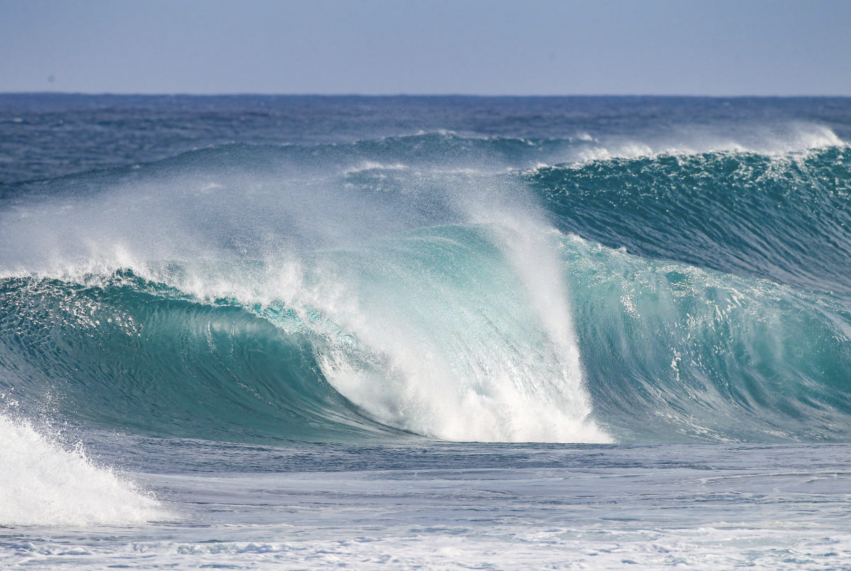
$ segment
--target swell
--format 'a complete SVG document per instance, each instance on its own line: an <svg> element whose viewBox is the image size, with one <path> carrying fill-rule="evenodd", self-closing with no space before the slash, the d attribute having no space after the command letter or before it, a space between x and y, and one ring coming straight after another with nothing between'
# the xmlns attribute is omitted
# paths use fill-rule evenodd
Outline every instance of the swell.
<svg viewBox="0 0 851 571"><path fill-rule="evenodd" d="M306 145L227 145L195 151L158 162L5 187L5 207L27 211L40 202L59 204L124 195L156 194L168 190L165 217L185 213L167 232L204 233L204 245L259 249L271 230L292 241L337 245L333 238L360 239L435 225L464 222L470 217L453 204L468 199L485 202L494 198L488 188L507 188L517 202L528 201L527 188L548 213L550 222L559 230L655 259L668 259L729 273L752 275L806 289L851 292L851 266L848 259L851 218L851 149L827 129L797 135L800 141L753 144L761 153L730 141L657 145L624 141L608 143L579 137L563 139L469 138L447 132L340 144ZM222 212L220 201L234 200L241 227ZM12 232L22 232L13 223L0 230L2 241L18 247ZM196 227L218 226L229 230L213 235ZM275 209L280 220L269 221L268 211ZM14 261L17 252L9 251L3 257ZM25 268L36 257L26 252ZM151 243L163 240L144 235ZM329 200L341 206L328 208Z"/></svg>
<svg viewBox="0 0 851 571"><path fill-rule="evenodd" d="M89 283L16 277L3 281L0 329L2 382L19 400L51 404L63 418L125 431L226 440L292 440L337 441L407 437L414 433L452 439L591 440L594 431L571 424L559 431L559 422L582 414L562 404L552 410L553 398L575 403L577 395L545 387L559 378L551 347L518 298L504 294L517 286L484 232L450 228L429 231L383 245L383 250L326 252L320 256L326 264L300 285L301 293L253 299L223 283L197 285L198 269L167 265L159 270L190 292L124 270L108 276L89 276ZM557 232L554 238L569 289L583 373L597 423L619 442L703 440L733 442L842 441L851 436L851 398L846 390L851 358L851 297L804 290L756 278L724 274L679 263L646 259ZM365 289L358 304L342 309L329 293L343 277ZM377 275L371 270L379 253L395 260ZM354 280L349 271L366 271ZM330 266L346 271L328 274Z"/></svg>
<svg viewBox="0 0 851 571"><path fill-rule="evenodd" d="M639 256L676 260L729 273L753 275L800 288L851 292L851 152L845 145L797 154L774 156L737 152L725 152L612 159L570 166L543 167L529 174L527 178L552 214L552 219L560 230L579 234L613 248L623 247Z"/></svg>
<svg viewBox="0 0 851 571"><path fill-rule="evenodd" d="M1 272L0 382L31 403L52 403L62 417L133 431L217 439L341 440L416 434L456 440L643 441L690 439L758 441L848 439L851 410L846 392L851 281L848 229L851 155L835 136L776 154L729 149L656 153L652 148L607 150L604 160L586 160L597 141L458 137L453 134L430 134L344 144L287 147L230 145L197 151L156 163L16 186L0 205ZM562 166L533 166L542 159Z"/></svg>
<svg viewBox="0 0 851 571"><path fill-rule="evenodd" d="M851 435L851 397L847 390L851 356L851 296L799 289L758 278L725 274L679 263L642 258L574 237L563 237L562 252L570 274L569 283L575 299L575 320L588 384L597 415L611 433L626 442L693 440L759 442L802 441L846 441Z"/></svg>

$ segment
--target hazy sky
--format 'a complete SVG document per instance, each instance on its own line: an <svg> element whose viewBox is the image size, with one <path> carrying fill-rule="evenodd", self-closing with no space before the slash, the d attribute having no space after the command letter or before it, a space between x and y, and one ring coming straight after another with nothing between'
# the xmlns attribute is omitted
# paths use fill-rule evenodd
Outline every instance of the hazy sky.
<svg viewBox="0 0 851 571"><path fill-rule="evenodd" d="M0 0L0 91L50 91L136 93L185 93L544 94L851 95L851 0L631 0L565 1L445 0Z"/></svg>

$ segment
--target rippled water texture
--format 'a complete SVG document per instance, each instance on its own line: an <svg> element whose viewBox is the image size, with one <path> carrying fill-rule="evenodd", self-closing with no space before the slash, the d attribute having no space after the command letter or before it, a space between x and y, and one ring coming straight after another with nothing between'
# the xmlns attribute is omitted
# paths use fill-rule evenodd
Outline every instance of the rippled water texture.
<svg viewBox="0 0 851 571"><path fill-rule="evenodd" d="M0 95L0 466L0 565L45 568L61 565L292 567L510 568L731 567L831 569L851 566L848 526L851 336L851 99L151 97Z"/></svg>

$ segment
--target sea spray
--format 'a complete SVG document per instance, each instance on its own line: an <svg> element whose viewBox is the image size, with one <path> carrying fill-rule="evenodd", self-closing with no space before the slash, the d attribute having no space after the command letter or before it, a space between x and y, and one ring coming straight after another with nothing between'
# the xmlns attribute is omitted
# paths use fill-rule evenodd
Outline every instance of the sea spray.
<svg viewBox="0 0 851 571"><path fill-rule="evenodd" d="M837 439L847 433L847 407L840 390L846 332L848 151L840 136L817 122L791 121L752 129L738 125L676 127L665 131L546 133L480 136L443 131L343 142L277 145L235 143L194 150L159 161L17 185L0 202L0 372L0 383L15 387L25 405L52 393L62 414L85 423L161 435L230 440L342 440L431 437L451 440L595 442L666 439L771 440ZM799 326L812 333L810 345L795 344L788 333ZM740 323L740 335L723 329L723 315ZM703 280L736 285L736 294ZM658 262L671 271L641 269Z"/></svg>
<svg viewBox="0 0 851 571"><path fill-rule="evenodd" d="M0 417L0 569L201 568L464 568L642 568L851 569L850 503L851 229L850 99L792 98L164 97L0 94L0 394L14 395Z"/></svg>
<svg viewBox="0 0 851 571"><path fill-rule="evenodd" d="M56 441L36 431L28 421L11 418L0 413L0 522L0 526L33 526L136 525L154 520L164 520L174 518L160 502L144 492L130 480L121 477L109 468L99 467L88 458L80 446L68 451Z"/></svg>

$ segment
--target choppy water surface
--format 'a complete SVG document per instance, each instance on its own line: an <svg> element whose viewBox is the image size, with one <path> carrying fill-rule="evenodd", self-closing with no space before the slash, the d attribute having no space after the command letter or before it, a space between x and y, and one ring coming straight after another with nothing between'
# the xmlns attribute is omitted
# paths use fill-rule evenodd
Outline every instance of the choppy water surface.
<svg viewBox="0 0 851 571"><path fill-rule="evenodd" d="M103 97L0 95L0 483L0 561L9 566L229 566L479 568L733 567L830 569L851 567L848 526L851 349L851 209L851 100L838 99L519 98Z"/></svg>

